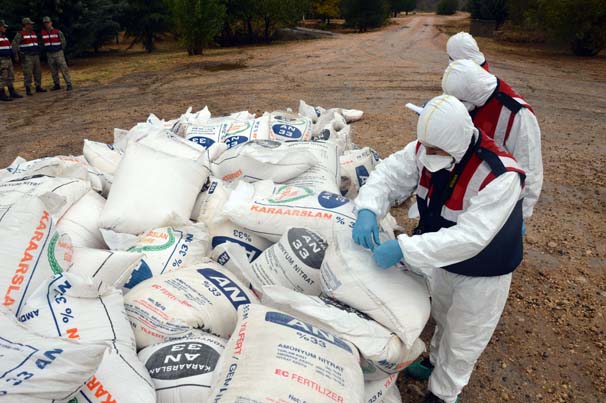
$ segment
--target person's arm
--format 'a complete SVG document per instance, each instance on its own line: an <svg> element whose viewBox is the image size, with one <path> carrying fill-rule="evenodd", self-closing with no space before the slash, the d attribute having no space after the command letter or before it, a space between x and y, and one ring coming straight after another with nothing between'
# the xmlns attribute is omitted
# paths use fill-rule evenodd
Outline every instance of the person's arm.
<svg viewBox="0 0 606 403"><path fill-rule="evenodd" d="M62 49L65 50L66 48L66 40L64 35L62 31L59 31L59 37L62 45Z"/></svg>
<svg viewBox="0 0 606 403"><path fill-rule="evenodd" d="M537 202L541 192L543 181L543 168L541 146L541 132L536 117L531 111L526 108L522 108L516 115L514 120L509 138L505 146L509 150L526 173L525 187L523 193L524 198L523 207L523 214L525 220L532 215L534 206Z"/></svg>
<svg viewBox="0 0 606 403"><path fill-rule="evenodd" d="M506 222L519 200L522 190L519 174L512 172L507 172L496 178L475 196L471 199L468 209L460 215L456 225L448 228L443 228L436 232L417 235L410 237L404 234L399 236L398 240L406 262L415 268L443 267L472 258L482 251L498 233Z"/></svg>
<svg viewBox="0 0 606 403"><path fill-rule="evenodd" d="M406 145L404 149L393 154L381 162L369 176L366 182L360 189L359 194L355 200L355 204L358 210L366 209L372 211L377 217L377 221L385 216L390 208L393 201L409 197L416 188L418 184L419 174L416 162L416 146L417 142L414 141Z"/></svg>

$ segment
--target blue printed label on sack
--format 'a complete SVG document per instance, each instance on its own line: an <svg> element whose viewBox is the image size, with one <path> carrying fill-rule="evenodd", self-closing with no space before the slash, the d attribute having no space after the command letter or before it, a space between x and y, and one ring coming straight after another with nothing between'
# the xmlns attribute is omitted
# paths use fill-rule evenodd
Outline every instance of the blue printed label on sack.
<svg viewBox="0 0 606 403"><path fill-rule="evenodd" d="M290 139L298 139L302 137L302 133L301 130L294 126L281 123L272 125L272 132L278 136L284 137Z"/></svg>
<svg viewBox="0 0 606 403"><path fill-rule="evenodd" d="M130 278L129 278L128 282L124 284L124 288L131 289L135 286L143 281L148 279L152 277L152 273L150 268L146 262L142 259L139 266L131 272Z"/></svg>
<svg viewBox="0 0 606 403"><path fill-rule="evenodd" d="M368 170L367 170L365 166L359 166L355 168L356 174L358 181L358 183L360 187L364 185L369 176Z"/></svg>
<svg viewBox="0 0 606 403"><path fill-rule="evenodd" d="M247 243L237 239L229 237L218 236L212 238L212 247L213 249L217 246L224 243L229 242L235 243L245 248L247 253L248 260L251 262L255 260L262 252L261 250Z"/></svg>
<svg viewBox="0 0 606 403"><path fill-rule="evenodd" d="M321 206L325 208L331 208L329 209L337 208L346 204L349 202L349 199L333 193L322 191L318 196L318 201Z"/></svg>
<svg viewBox="0 0 606 403"><path fill-rule="evenodd" d="M345 342L332 334L289 315L279 312L271 311L266 313L265 318L266 321L287 327L309 335L332 344L352 353L350 346Z"/></svg>
<svg viewBox="0 0 606 403"><path fill-rule="evenodd" d="M225 139L224 143L228 145L228 149L238 145L247 142L249 139L245 136L241 136L235 135L229 137Z"/></svg>
<svg viewBox="0 0 606 403"><path fill-rule="evenodd" d="M188 140L198 144L204 147L204 148L208 148L213 144L216 142L214 140L207 137L202 137L194 136L196 137L192 137L188 138Z"/></svg>
<svg viewBox="0 0 606 403"><path fill-rule="evenodd" d="M223 274L211 268L205 268L196 270L221 291L224 296L229 300L236 310L242 305L250 304L250 300L244 291L230 279Z"/></svg>

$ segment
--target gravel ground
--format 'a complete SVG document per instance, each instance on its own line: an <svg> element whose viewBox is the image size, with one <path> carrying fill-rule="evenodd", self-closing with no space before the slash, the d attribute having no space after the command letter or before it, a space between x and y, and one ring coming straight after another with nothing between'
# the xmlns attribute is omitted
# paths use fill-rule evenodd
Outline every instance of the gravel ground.
<svg viewBox="0 0 606 403"><path fill-rule="evenodd" d="M520 91L534 107L542 128L545 182L540 201L528 225L524 261L515 274L507 306L492 341L480 359L470 381L461 396L463 402L606 402L606 310L605 237L606 175L606 57L586 59L515 47L503 47L489 40L480 41L493 71ZM17 154L27 158L58 154L80 153L83 138L112 142L114 127L129 128L152 112L167 119L177 116L191 104L195 108L207 105L215 115L243 109L259 112L290 106L296 108L299 98L313 104L364 109L365 119L354 126L355 143L373 146L383 157L399 149L415 137L416 115L403 109L406 102L421 102L440 93L440 76L448 60L444 50L447 37L435 26L463 18L418 15L397 19L384 30L362 34L338 35L332 39L210 51L206 56L163 69L137 72L94 86L79 85L72 93L48 93L0 106L0 165L8 165ZM404 402L421 402L426 385L399 377ZM405 208L397 208L394 214L406 225Z"/></svg>

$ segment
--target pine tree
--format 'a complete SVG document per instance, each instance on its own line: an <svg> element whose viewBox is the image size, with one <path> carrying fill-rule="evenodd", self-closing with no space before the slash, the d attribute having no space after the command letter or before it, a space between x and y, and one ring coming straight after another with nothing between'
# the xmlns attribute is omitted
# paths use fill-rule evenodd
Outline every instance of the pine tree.
<svg viewBox="0 0 606 403"><path fill-rule="evenodd" d="M384 0L342 0L342 13L348 25L357 29L362 32L366 32L368 28L379 27L385 23L389 17L390 13L390 7L388 1Z"/></svg>
<svg viewBox="0 0 606 403"><path fill-rule="evenodd" d="M223 27L226 15L226 8L224 2L219 0L172 0L173 13L178 34L186 46L190 55L199 54L203 54L203 49L207 48L210 43Z"/></svg>
<svg viewBox="0 0 606 403"><path fill-rule="evenodd" d="M164 0L129 0L120 18L120 22L125 30L127 35L133 37L133 43L141 42L148 52L152 52L155 47L154 43L157 35L169 31L171 24L171 19L170 12Z"/></svg>

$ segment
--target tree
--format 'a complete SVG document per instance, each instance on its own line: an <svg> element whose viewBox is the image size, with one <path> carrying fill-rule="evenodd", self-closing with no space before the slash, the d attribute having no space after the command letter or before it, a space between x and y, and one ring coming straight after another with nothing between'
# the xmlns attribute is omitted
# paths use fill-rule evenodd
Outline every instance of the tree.
<svg viewBox="0 0 606 403"><path fill-rule="evenodd" d="M569 43L574 53L580 56L595 56L606 47L606 0L538 0L539 6L538 20L542 22L546 29L557 38Z"/></svg>
<svg viewBox="0 0 606 403"><path fill-rule="evenodd" d="M438 4L437 5L437 11L436 9L437 14L442 15L451 15L455 14L458 8L458 0L440 0Z"/></svg>
<svg viewBox="0 0 606 403"><path fill-rule="evenodd" d="M189 55L202 54L204 48L207 48L209 44L220 31L223 25L226 14L226 8L222 1L218 0L173 0L172 5L173 13L178 34L187 48Z"/></svg>
<svg viewBox="0 0 606 403"><path fill-rule="evenodd" d="M390 5L394 18L401 12L405 12L407 16L409 12L413 11L416 7L416 0L390 0Z"/></svg>
<svg viewBox="0 0 606 403"><path fill-rule="evenodd" d="M390 14L390 7L388 1L384 0L342 0L342 14L348 25L357 29L361 32L365 32L370 28L382 26L387 20Z"/></svg>
<svg viewBox="0 0 606 403"><path fill-rule="evenodd" d="M157 35L169 31L171 23L171 19L169 10L164 0L129 0L121 16L120 21L125 30L127 35L134 37L132 44L140 41L148 52L152 52L155 47L154 43Z"/></svg>
<svg viewBox="0 0 606 403"><path fill-rule="evenodd" d="M496 20L497 26L501 26L507 18L508 14L508 0L469 0L469 6L472 18L483 20Z"/></svg>
<svg viewBox="0 0 606 403"><path fill-rule="evenodd" d="M337 18L341 16L340 6L341 0L317 0L312 3L312 13L324 21L328 24L330 24L330 18Z"/></svg>
<svg viewBox="0 0 606 403"><path fill-rule="evenodd" d="M263 27L263 38L265 42L269 43L272 35L277 26L281 25L288 26L293 26L299 21L307 9L308 5L306 1L294 0L257 0L255 3L256 16L260 19Z"/></svg>

